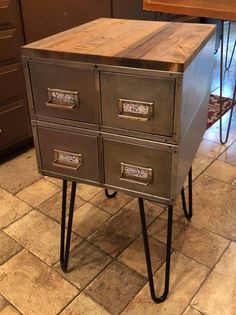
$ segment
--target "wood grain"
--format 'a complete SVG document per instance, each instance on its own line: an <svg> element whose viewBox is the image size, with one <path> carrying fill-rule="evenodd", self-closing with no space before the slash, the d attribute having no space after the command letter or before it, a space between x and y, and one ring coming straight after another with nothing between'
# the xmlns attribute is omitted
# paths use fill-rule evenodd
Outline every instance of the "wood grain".
<svg viewBox="0 0 236 315"><path fill-rule="evenodd" d="M142 21L102 18L77 27L36 42L23 47L22 51L24 56L41 57L74 61L87 62L95 64L101 64L153 69L183 72L206 43L214 34L215 30L215 26L210 25L167 22Z"/></svg>
<svg viewBox="0 0 236 315"><path fill-rule="evenodd" d="M159 12L166 13L178 14L199 16L200 17L213 18L217 19L224 20L236 21L236 0L145 0L143 1L144 7L143 5L144 10Z"/></svg>

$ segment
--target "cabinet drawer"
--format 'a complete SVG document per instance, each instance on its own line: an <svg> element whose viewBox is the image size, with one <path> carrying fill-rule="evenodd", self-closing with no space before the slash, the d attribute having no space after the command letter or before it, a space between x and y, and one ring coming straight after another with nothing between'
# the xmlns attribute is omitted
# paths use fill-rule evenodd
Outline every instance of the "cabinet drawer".
<svg viewBox="0 0 236 315"><path fill-rule="evenodd" d="M14 28L11 29L1 30L0 33L0 62L7 60L19 58L20 54L20 46L24 43L19 41L17 30Z"/></svg>
<svg viewBox="0 0 236 315"><path fill-rule="evenodd" d="M30 63L29 68L31 78L34 108L36 114L59 118L92 123L99 123L99 94L95 86L95 72L91 70L87 70L63 66L52 65L48 64Z"/></svg>
<svg viewBox="0 0 236 315"><path fill-rule="evenodd" d="M20 59L20 47L24 44L24 40L23 36L22 27L21 15L19 5L19 1L15 0L1 0L0 3L0 58L0 62L11 59L16 59L14 58Z"/></svg>
<svg viewBox="0 0 236 315"><path fill-rule="evenodd" d="M80 134L76 132L65 131L62 126L58 127L51 127L37 126L37 135L42 166L43 171L59 175L72 177L78 179L84 179L99 182L98 159L98 146L97 137L88 135Z"/></svg>
<svg viewBox="0 0 236 315"><path fill-rule="evenodd" d="M172 158L172 152L167 150L163 150L142 145L137 145L129 143L110 140L111 139L104 139L104 153L105 175L105 184L123 188L139 192L157 196L161 198L170 198L171 182Z"/></svg>
<svg viewBox="0 0 236 315"><path fill-rule="evenodd" d="M5 66L0 68L0 84L1 90L0 88L1 93L0 94L0 103L2 103L14 98L21 98L25 96L25 89L23 72L22 67L20 63L16 63L18 64L13 64Z"/></svg>
<svg viewBox="0 0 236 315"><path fill-rule="evenodd" d="M23 140L31 135L31 131L26 102L25 100L12 103L5 106L0 107L0 151L2 151L13 145L17 142Z"/></svg>
<svg viewBox="0 0 236 315"><path fill-rule="evenodd" d="M102 113L102 117L104 126L126 129L171 137L173 133L174 105L174 90L175 80L171 79L153 77L103 72L101 74Z"/></svg>

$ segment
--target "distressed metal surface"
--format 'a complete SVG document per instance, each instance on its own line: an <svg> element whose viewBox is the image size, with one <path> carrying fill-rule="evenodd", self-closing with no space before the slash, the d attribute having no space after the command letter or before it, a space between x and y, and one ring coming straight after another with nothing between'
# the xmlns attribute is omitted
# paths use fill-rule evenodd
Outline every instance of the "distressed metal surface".
<svg viewBox="0 0 236 315"><path fill-rule="evenodd" d="M101 88L102 110L102 117L104 126L113 127L128 130L140 131L153 134L157 134L165 136L172 137L173 135L174 107L174 91L175 81L171 79L157 78L156 77L131 75L118 73L101 72ZM137 100L140 102L152 103L152 119L145 120L143 119L131 120L120 119L119 109L120 99Z"/></svg>
<svg viewBox="0 0 236 315"><path fill-rule="evenodd" d="M159 149L160 148L149 147L145 141L143 141L138 145L131 143L128 138L122 140L122 142L108 139L104 137L103 141L104 153L105 175L105 184L119 187L119 186L129 190L137 191L152 195L155 195L163 198L170 199L171 188L172 158L172 154L171 150ZM121 163L136 166L140 166L146 169L152 169L152 180L146 185L141 185L136 176L136 180L125 180L121 173Z"/></svg>
<svg viewBox="0 0 236 315"><path fill-rule="evenodd" d="M68 119L73 121L77 121L89 123L98 124L99 120L99 95L96 89L95 80L96 72L92 70L82 69L44 63L29 63L29 72L31 83L32 94L33 98L34 114L57 118ZM71 107L69 111L65 100L63 104L56 104L48 99L48 88L52 88L58 90L73 91L79 95L80 106ZM55 105L53 106L46 106L48 105Z"/></svg>
<svg viewBox="0 0 236 315"><path fill-rule="evenodd" d="M84 179L99 182L100 180L99 175L98 152L98 147L97 134L86 134L80 133L78 129L73 128L69 130L63 127L63 126L38 122L36 124L37 140L36 144L38 147L37 153L40 154L42 171L47 171L60 176L70 176L78 179ZM58 152L62 153L64 158L61 157L59 162ZM55 149L57 154L55 156Z"/></svg>

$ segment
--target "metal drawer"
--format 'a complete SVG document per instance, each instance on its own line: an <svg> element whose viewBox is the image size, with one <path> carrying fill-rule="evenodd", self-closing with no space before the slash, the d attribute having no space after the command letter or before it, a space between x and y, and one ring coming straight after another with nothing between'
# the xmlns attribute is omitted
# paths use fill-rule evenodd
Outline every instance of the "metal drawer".
<svg viewBox="0 0 236 315"><path fill-rule="evenodd" d="M102 118L104 126L137 131L171 137L173 133L174 108L175 88L175 80L173 79L152 77L148 76L135 75L105 72L101 72L101 87L102 109Z"/></svg>
<svg viewBox="0 0 236 315"><path fill-rule="evenodd" d="M163 149L159 148L150 147L145 144L141 145L130 143L130 140L120 142L109 139L103 139L104 153L105 175L105 184L117 187L121 187L129 190L143 193L157 196L161 198L170 199L171 191L172 152L168 149L165 149L163 144Z"/></svg>
<svg viewBox="0 0 236 315"><path fill-rule="evenodd" d="M29 121L29 117L28 113L26 100L21 100L16 102L8 104L8 105L0 107L0 152L4 150L27 137L31 136L31 129Z"/></svg>
<svg viewBox="0 0 236 315"><path fill-rule="evenodd" d="M93 123L99 123L99 94L95 86L95 71L75 68L67 66L63 66L40 63L29 63L29 70L31 79L33 99L35 114L84 122Z"/></svg>
<svg viewBox="0 0 236 315"><path fill-rule="evenodd" d="M44 173L54 176L61 176L79 179L83 179L95 182L99 182L98 153L98 144L97 137L78 133L75 131L68 131L65 127L58 125L43 123L47 126L36 125L37 134L36 141L37 152L40 152L41 168Z"/></svg>
<svg viewBox="0 0 236 315"><path fill-rule="evenodd" d="M20 63L16 63L18 64L13 64L5 66L0 68L0 85L1 89L0 98L0 104L1 104L15 98L21 98L25 97L25 89L23 72L22 67Z"/></svg>

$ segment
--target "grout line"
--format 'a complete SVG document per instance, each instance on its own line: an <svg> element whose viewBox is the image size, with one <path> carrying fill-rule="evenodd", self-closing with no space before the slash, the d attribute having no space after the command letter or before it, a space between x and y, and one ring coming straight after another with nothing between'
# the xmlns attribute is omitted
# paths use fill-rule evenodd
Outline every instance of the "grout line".
<svg viewBox="0 0 236 315"><path fill-rule="evenodd" d="M16 306L10 301L9 300L1 291L0 295L5 299L7 303L4 307L3 309L0 309L0 314L2 311L3 310L4 310L5 307L9 305L11 306L18 311L20 315L25 315L19 310L20 309Z"/></svg>
<svg viewBox="0 0 236 315"><path fill-rule="evenodd" d="M236 187L235 187L232 185L235 179L233 179L232 183L227 182L222 180L222 179L217 178L207 174L204 174L204 176L208 177L215 180L219 182L227 185L234 189L236 189Z"/></svg>
<svg viewBox="0 0 236 315"><path fill-rule="evenodd" d="M201 289L204 285L208 279L209 277L212 273L213 271L214 273L214 270L217 264L221 259L229 247L232 242L231 241L219 257L217 261L215 263L206 277L199 287L198 289L192 297L189 302L189 305L192 306L191 304L193 300L200 291Z"/></svg>
<svg viewBox="0 0 236 315"><path fill-rule="evenodd" d="M14 192L14 193L12 192L8 189L0 185L0 189L1 188L5 190L13 196L17 197L16 194L17 194L26 188L30 187L31 185L35 183L41 179L43 178L41 177L35 180L29 184L27 184L27 186L22 188L18 191Z"/></svg>
<svg viewBox="0 0 236 315"><path fill-rule="evenodd" d="M62 313L75 299L80 295L82 291L78 291L80 292L74 296L63 308L62 306L62 309L57 313L54 315L58 315Z"/></svg>
<svg viewBox="0 0 236 315"><path fill-rule="evenodd" d="M29 211L25 213L24 214L13 221L6 225L1 228L1 231L5 232L6 229L17 222L21 219L26 216L34 210L34 208L30 207Z"/></svg>
<svg viewBox="0 0 236 315"><path fill-rule="evenodd" d="M131 199L128 198L128 199L119 210L115 213L111 213L107 210L106 209L101 207L95 203L92 202L92 199L97 196L97 195L93 197L88 201L91 203L91 204L106 212L112 216L119 212L122 209L136 197L132 197L131 195L127 195L129 197L131 197ZM101 193L102 192L98 193L101 194ZM119 194L119 193L120 192L116 193ZM125 195L127 194L123 194Z"/></svg>

